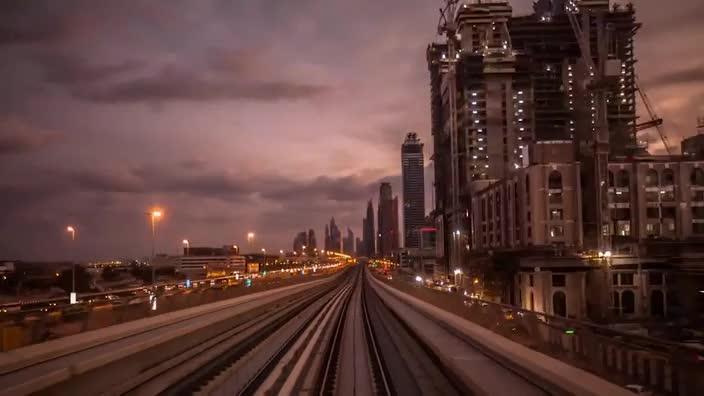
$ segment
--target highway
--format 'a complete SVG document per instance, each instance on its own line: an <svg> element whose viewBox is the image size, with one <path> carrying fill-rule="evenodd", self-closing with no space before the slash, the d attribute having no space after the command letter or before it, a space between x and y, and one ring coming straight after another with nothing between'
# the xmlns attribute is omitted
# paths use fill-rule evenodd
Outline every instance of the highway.
<svg viewBox="0 0 704 396"><path fill-rule="evenodd" d="M257 293L122 324L19 349L0 356L0 395L42 394L103 395L155 395L312 394L359 395L486 394L497 395L594 394L627 395L626 391L573 368L568 372L557 362L556 371L541 376L528 375L478 346L458 329L464 325L444 320L375 279L369 271L358 265L331 277ZM560 375L575 375L575 369L590 389L571 384L570 390L560 382Z"/></svg>

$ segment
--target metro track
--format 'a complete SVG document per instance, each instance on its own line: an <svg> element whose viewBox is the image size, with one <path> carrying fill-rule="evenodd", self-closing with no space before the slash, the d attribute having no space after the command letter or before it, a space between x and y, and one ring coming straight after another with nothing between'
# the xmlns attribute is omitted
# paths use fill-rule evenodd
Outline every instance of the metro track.
<svg viewBox="0 0 704 396"><path fill-rule="evenodd" d="M188 317L182 321L154 327L116 340L122 357L80 372L73 369L68 377L52 382L47 379L47 386L15 387L10 394L135 395L252 395L256 394L379 395L419 395L430 394L459 395L476 394L535 395L555 393L531 381L449 329L448 324L439 322L389 293L364 267L357 266L329 281L278 295L274 294L257 306L247 307L253 301L210 309L205 313ZM105 357L107 342L17 368L9 374L20 374L22 379L42 368L88 357L92 352ZM155 343L153 335L169 330L170 338ZM9 375L0 375L0 385L11 382Z"/></svg>

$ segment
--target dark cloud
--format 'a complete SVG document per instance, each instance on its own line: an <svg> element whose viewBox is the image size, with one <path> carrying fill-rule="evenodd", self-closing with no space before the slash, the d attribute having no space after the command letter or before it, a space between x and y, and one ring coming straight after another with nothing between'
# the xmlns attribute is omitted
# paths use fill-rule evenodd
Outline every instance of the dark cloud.
<svg viewBox="0 0 704 396"><path fill-rule="evenodd" d="M0 4L0 46L45 46L54 45L65 42L70 39L88 35L94 28L93 22L77 11L87 9L73 0L71 5L47 0L35 0L31 1L19 0L3 0Z"/></svg>
<svg viewBox="0 0 704 396"><path fill-rule="evenodd" d="M45 79L47 82L65 85L82 84L86 84L106 81L132 71L140 69L143 65L141 62L130 60L120 62L115 64L101 63L90 63L80 56L72 56L65 53L53 52L55 53L45 53L35 57L35 61L40 64L45 73Z"/></svg>
<svg viewBox="0 0 704 396"><path fill-rule="evenodd" d="M193 158L181 161L180 161L178 165L187 170L197 170L204 169L207 164L207 161L200 159L196 158Z"/></svg>
<svg viewBox="0 0 704 396"><path fill-rule="evenodd" d="M233 100L274 101L308 99L319 96L329 91L331 87L288 81L249 81L235 78L231 79L205 76L201 73L197 73L174 67L166 67L150 77L142 77L112 84L105 84L97 86L83 87L73 92L75 96L84 100L101 103L139 103L143 102L158 103L169 101L204 101Z"/></svg>
<svg viewBox="0 0 704 396"><path fill-rule="evenodd" d="M349 175L337 177L321 176L311 180L298 180L277 175L266 175L246 176L240 173L224 170L208 169L204 163L183 172L179 166L163 165L147 165L125 169L87 170L51 173L53 180L63 187L63 192L84 192L146 194L164 193L169 194L184 194L206 198L213 198L231 202L257 197L280 203L294 201L317 202L358 202L373 196L378 188L378 181L371 182L360 175ZM386 181L398 177L386 177Z"/></svg>
<svg viewBox="0 0 704 396"><path fill-rule="evenodd" d="M143 62L128 60L115 63L99 62L88 62L83 56L64 52L51 51L34 56L33 60L41 67L45 74L45 81L66 86L75 97L83 100L100 103L161 103L171 101L190 101L248 100L266 102L310 99L331 91L331 87L283 78L265 62L265 56L259 51L248 49L232 49L214 48L207 52L205 66L186 68L185 63L171 64L162 67L152 74L137 76L133 73L147 67Z"/></svg>
<svg viewBox="0 0 704 396"><path fill-rule="evenodd" d="M52 144L59 142L63 139L63 135L57 132L44 130L35 127L17 118L11 117L6 118L0 118L0 155L19 154L38 150Z"/></svg>
<svg viewBox="0 0 704 396"><path fill-rule="evenodd" d="M105 192L112 193L143 193L148 191L145 180L127 173L111 172L103 172L85 170L72 173L67 177L73 187L81 191Z"/></svg>
<svg viewBox="0 0 704 396"><path fill-rule="evenodd" d="M704 64L699 64L688 68L671 72L661 73L647 82L648 87L656 88L662 86L666 86L676 84L695 84L704 82Z"/></svg>

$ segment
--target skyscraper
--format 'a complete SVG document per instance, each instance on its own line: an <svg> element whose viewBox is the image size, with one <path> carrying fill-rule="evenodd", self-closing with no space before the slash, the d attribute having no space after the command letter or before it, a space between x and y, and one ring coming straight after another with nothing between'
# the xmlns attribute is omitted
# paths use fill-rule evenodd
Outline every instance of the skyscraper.
<svg viewBox="0 0 704 396"><path fill-rule="evenodd" d="M592 59L597 64L603 61L609 78L605 80L606 110L602 117L597 98L589 91L590 71L579 59L582 55L570 16L566 11L565 1L539 0L534 5L534 14L513 18L511 5L506 1L466 3L459 7L455 2L446 12L447 20L439 26L446 36L441 42L429 44L427 57L431 86L431 126L433 135L435 180L435 223L438 229L439 258L448 270L459 266L471 251L472 239L470 225L473 202L466 198L496 180L506 179L530 164L529 147L540 141L571 141L584 168L585 189L598 185L591 169L598 169L593 159L601 156L606 146L613 154L628 155L639 150L635 144L635 88L633 46L634 33L638 30L632 5L609 7L609 0L588 0L567 8L579 19L587 18L587 24L603 21L604 31L591 34ZM600 227L595 205L584 205L585 239L597 239ZM598 120L608 120L608 142L599 145L600 155L594 156L594 137L599 129Z"/></svg>
<svg viewBox="0 0 704 396"><path fill-rule="evenodd" d="M303 246L306 246L308 242L307 239L307 235L306 231L302 231L298 233L294 239L293 244L293 251L299 254L303 253Z"/></svg>
<svg viewBox="0 0 704 396"><path fill-rule="evenodd" d="M418 138L416 133L412 132L407 134L401 148L403 195L404 246L405 248L416 248L420 247L420 237L419 230L424 225L425 219L424 173L423 154L423 145Z"/></svg>
<svg viewBox="0 0 704 396"><path fill-rule="evenodd" d="M324 240L324 249L326 250L330 250L330 235L329 228L328 224L325 225Z"/></svg>
<svg viewBox="0 0 704 396"><path fill-rule="evenodd" d="M308 254L312 254L316 251L317 245L317 243L314 230L313 229L309 229L308 233L307 244L306 243L307 248L307 252Z"/></svg>
<svg viewBox="0 0 704 396"><path fill-rule="evenodd" d="M335 222L334 216L330 221L329 225L326 225L326 231L325 250L340 252L342 248L342 236L341 232Z"/></svg>
<svg viewBox="0 0 704 396"><path fill-rule="evenodd" d="M399 245L398 214L398 197L393 197L391 185L387 182L380 184L380 190L378 210L378 255L389 257L398 249Z"/></svg>
<svg viewBox="0 0 704 396"><path fill-rule="evenodd" d="M375 242L376 238L375 234L374 215L373 205L371 199L368 202L366 213L366 217L363 218L363 240L362 255L369 257L373 257L376 252L375 246L376 246Z"/></svg>
<svg viewBox="0 0 704 396"><path fill-rule="evenodd" d="M355 247L354 249L355 239L354 234L350 228L348 226L347 231L347 235L343 240L343 253L350 255L355 255Z"/></svg>

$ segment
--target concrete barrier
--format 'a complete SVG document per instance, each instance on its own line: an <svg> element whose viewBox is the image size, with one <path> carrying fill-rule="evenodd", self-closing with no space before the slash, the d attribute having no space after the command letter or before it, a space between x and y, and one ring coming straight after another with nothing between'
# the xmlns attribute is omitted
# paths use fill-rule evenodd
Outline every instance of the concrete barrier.
<svg viewBox="0 0 704 396"><path fill-rule="evenodd" d="M9 351L0 355L0 375L48 360L123 338L170 324L189 319L197 316L204 315L268 296L278 295L283 296L294 292L326 283L331 282L339 276L339 274L331 277L255 293L235 298L167 313L148 318L140 319L96 330L89 331L62 338Z"/></svg>
<svg viewBox="0 0 704 396"><path fill-rule="evenodd" d="M611 395L616 396L632 396L631 392L617 385L611 383L583 370L574 367L548 356L530 349L456 315L440 309L424 301L404 293L370 276L371 281L378 286L423 314L435 320L440 321L464 335L478 349L497 360L534 382L545 384L545 389L560 389L560 393L589 396Z"/></svg>

